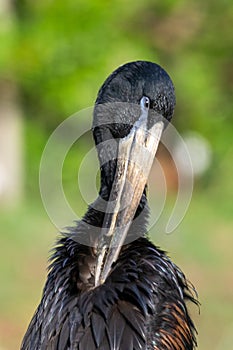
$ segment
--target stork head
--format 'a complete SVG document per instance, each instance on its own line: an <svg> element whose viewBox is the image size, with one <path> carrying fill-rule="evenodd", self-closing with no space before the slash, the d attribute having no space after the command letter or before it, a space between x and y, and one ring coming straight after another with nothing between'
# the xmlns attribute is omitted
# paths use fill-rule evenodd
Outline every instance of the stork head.
<svg viewBox="0 0 233 350"><path fill-rule="evenodd" d="M117 259L120 249L124 242L143 194L153 160L155 156L162 132L167 123L171 120L175 105L175 96L173 84L168 74L157 64L144 61L137 61L125 64L113 72L106 80L99 91L95 105L93 127L93 133L99 157L101 173L101 189L100 194L107 203L103 226L98 245L98 261L96 273L96 285L103 283L109 274L113 262Z"/></svg>

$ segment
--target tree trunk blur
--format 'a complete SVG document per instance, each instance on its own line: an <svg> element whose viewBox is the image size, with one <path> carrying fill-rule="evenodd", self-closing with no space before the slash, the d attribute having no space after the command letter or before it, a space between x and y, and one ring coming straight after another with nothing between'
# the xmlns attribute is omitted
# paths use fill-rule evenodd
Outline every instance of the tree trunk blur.
<svg viewBox="0 0 233 350"><path fill-rule="evenodd" d="M17 87L11 76L12 72L7 72L5 76L0 78L0 205L3 206L16 205L21 200L23 189L23 159L22 152L23 154L22 145L22 118L17 96ZM13 2L8 0L0 0L1 7L0 11L1 29L7 30L9 26L13 25L15 18L13 4Z"/></svg>
<svg viewBox="0 0 233 350"><path fill-rule="evenodd" d="M19 108L17 105L15 88L12 82L8 82L0 81L0 204L7 205L17 204L21 198L23 185L23 177L22 170L23 166L22 147L22 122Z"/></svg>

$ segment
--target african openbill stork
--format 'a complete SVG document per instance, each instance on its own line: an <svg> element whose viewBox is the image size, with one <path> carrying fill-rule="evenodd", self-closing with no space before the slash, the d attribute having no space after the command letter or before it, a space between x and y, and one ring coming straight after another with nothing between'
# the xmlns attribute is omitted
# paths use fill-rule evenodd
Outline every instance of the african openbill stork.
<svg viewBox="0 0 233 350"><path fill-rule="evenodd" d="M147 239L146 229L149 212L146 194L146 183L150 169L163 129L172 117L175 105L175 96L173 84L169 76L159 65L144 61L136 61L121 66L109 76L99 91L94 110L93 133L100 163L101 181L99 196L95 202L90 205L82 220L78 222L59 238L52 257L47 280L41 302L34 315L23 340L21 350L140 350L176 350L181 349L192 350L196 345L195 328L186 307L186 301L196 302L192 290L183 273L168 257L165 253Z"/></svg>

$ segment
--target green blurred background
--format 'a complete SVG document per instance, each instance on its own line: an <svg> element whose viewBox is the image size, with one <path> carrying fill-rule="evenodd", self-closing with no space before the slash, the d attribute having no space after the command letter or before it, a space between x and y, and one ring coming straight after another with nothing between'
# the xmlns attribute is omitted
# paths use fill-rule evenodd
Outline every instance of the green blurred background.
<svg viewBox="0 0 233 350"><path fill-rule="evenodd" d="M17 349L40 297L46 275L47 256L57 234L56 229L50 222L41 202L38 181L40 158L49 135L68 116L83 108L93 105L99 87L109 73L122 63L139 59L151 60L160 64L170 73L176 87L177 103L174 124L180 133L194 131L201 134L208 143L212 154L211 161L204 173L196 178L191 205L182 223L172 235L168 235L154 228L151 233L154 242L168 251L173 260L179 265L198 290L201 307L201 312L194 308L192 312L199 333L198 337L199 349L231 350L233 341L233 275L232 270L233 232L233 150L232 141L233 133L232 102L233 72L232 65L233 43L233 3L229 0L185 0L124 0L112 1L56 0L0 0L0 7L0 170L0 231L1 235L0 270L0 350ZM72 197L76 183L76 171L86 148L90 146L90 138L84 138L79 144L73 147L65 163L63 178L67 191L83 213L86 206L78 192ZM8 174L4 168L4 158L8 162L12 155L14 164ZM3 185L11 180L11 174L16 175L8 192ZM171 184L169 191L168 203L173 201L174 192Z"/></svg>

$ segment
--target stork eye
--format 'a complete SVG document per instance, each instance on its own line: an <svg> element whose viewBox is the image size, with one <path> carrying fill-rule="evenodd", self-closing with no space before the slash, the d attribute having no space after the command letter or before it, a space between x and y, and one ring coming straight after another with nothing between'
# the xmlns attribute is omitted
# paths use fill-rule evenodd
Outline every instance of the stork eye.
<svg viewBox="0 0 233 350"><path fill-rule="evenodd" d="M149 109L150 107L150 99L148 97L144 96L143 96L140 101L140 104L141 108Z"/></svg>

